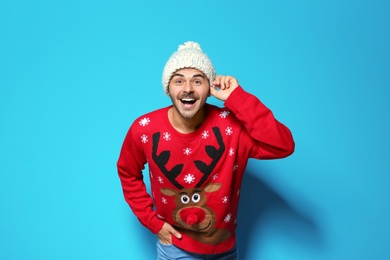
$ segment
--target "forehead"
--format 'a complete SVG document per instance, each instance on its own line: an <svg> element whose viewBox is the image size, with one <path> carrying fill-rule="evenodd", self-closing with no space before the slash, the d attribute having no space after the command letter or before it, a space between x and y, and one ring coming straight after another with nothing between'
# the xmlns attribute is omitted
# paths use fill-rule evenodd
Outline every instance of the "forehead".
<svg viewBox="0 0 390 260"><path fill-rule="evenodd" d="M203 75L201 76L206 77L203 72L197 69L193 68L183 68L178 70L173 73L173 77L178 74L181 75L185 76L192 77L196 75Z"/></svg>

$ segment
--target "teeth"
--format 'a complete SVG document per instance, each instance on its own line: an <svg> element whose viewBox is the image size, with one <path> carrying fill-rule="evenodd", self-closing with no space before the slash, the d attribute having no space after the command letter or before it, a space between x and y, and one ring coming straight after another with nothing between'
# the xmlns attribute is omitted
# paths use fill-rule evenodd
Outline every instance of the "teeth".
<svg viewBox="0 0 390 260"><path fill-rule="evenodd" d="M193 99L182 99L182 101L185 101L190 102L195 100Z"/></svg>

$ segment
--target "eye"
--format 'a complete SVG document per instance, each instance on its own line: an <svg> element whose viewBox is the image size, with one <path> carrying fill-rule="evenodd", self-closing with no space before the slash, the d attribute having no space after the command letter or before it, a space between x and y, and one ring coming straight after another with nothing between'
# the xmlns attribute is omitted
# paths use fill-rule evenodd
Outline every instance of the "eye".
<svg viewBox="0 0 390 260"><path fill-rule="evenodd" d="M175 79L175 83L179 85L182 84L183 81L181 79L177 79L176 81Z"/></svg>
<svg viewBox="0 0 390 260"><path fill-rule="evenodd" d="M184 194L181 198L181 202L184 204L188 204L190 200L189 196L185 195Z"/></svg>
<svg viewBox="0 0 390 260"><path fill-rule="evenodd" d="M196 85L201 85L202 83L202 81L200 80L195 80L194 83Z"/></svg>
<svg viewBox="0 0 390 260"><path fill-rule="evenodd" d="M200 195L197 193L196 193L192 195L192 201L196 203L200 201Z"/></svg>

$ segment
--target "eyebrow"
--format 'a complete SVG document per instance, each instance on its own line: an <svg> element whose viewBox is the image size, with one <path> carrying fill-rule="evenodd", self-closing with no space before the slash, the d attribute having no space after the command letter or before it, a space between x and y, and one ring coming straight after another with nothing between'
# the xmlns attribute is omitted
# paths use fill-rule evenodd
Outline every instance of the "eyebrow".
<svg viewBox="0 0 390 260"><path fill-rule="evenodd" d="M202 77L200 78L204 78L206 77L202 74L196 74L191 78ZM183 77L185 76L182 74L177 73L173 75L172 74L172 78L176 76Z"/></svg>

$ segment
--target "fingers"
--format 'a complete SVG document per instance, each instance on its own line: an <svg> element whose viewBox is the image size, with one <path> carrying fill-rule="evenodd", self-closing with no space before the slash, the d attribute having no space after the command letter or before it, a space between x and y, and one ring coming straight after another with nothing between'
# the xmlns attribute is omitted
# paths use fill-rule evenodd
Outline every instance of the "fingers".
<svg viewBox="0 0 390 260"><path fill-rule="evenodd" d="M170 234L174 235L177 239L181 239L181 237L182 237L180 233L170 225L169 224L168 232L169 230Z"/></svg>
<svg viewBox="0 0 390 260"><path fill-rule="evenodd" d="M163 227L162 228L157 234L158 238L163 245L168 245L172 244L172 235L176 237L177 239L181 239L181 234L168 223L164 223Z"/></svg>
<svg viewBox="0 0 390 260"><path fill-rule="evenodd" d="M214 87L216 87L220 89L221 90L229 89L231 87L235 88L238 84L237 80L233 77L232 76L228 76L218 75L215 79L213 83Z"/></svg>
<svg viewBox="0 0 390 260"><path fill-rule="evenodd" d="M238 83L237 79L231 76L228 76L218 75L213 82L213 84L210 88L210 94L218 99L222 101L225 101L230 95L233 91L235 89L238 87Z"/></svg>

